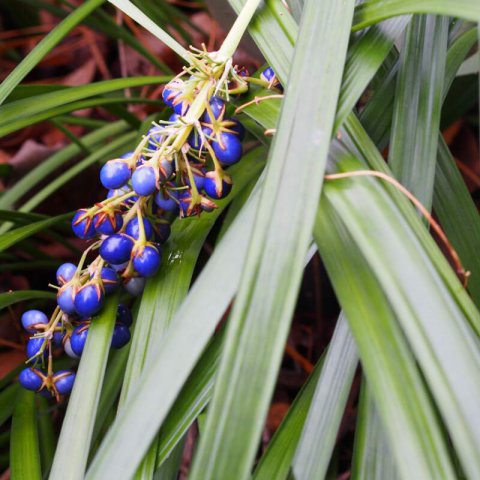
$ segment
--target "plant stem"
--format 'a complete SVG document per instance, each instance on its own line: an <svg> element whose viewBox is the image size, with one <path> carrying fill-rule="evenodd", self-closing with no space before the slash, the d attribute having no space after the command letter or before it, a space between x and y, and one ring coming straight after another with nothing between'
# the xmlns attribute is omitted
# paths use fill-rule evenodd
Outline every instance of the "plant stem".
<svg viewBox="0 0 480 480"><path fill-rule="evenodd" d="M230 30L221 47L217 53L216 60L224 62L231 58L238 46L243 35L247 29L250 22L258 6L262 0L247 0L239 14L235 22Z"/></svg>

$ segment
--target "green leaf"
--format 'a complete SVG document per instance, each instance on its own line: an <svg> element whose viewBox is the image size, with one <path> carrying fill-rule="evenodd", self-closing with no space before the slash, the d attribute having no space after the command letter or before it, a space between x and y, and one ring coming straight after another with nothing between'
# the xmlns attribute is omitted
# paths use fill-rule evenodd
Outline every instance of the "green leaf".
<svg viewBox="0 0 480 480"><path fill-rule="evenodd" d="M373 392L397 461L403 478L454 478L447 449L439 427L436 415L412 354L388 302L385 298L380 285L370 271L367 263L359 251L342 218L336 212L333 202L347 190L346 183L350 192L362 187L350 181L325 186L314 232L316 241L339 300L346 315L359 352L361 363ZM357 196L357 202L364 201L363 197Z"/></svg>
<svg viewBox="0 0 480 480"><path fill-rule="evenodd" d="M0 293L0 309L6 308L8 306L20 302L28 300L37 299L42 299L55 300L55 294L51 292L42 291L34 290L23 290L21 291L11 291L3 293Z"/></svg>
<svg viewBox="0 0 480 480"><path fill-rule="evenodd" d="M57 440L55 432L51 412L51 408L46 399L39 397L38 400L39 405L38 414L38 432L40 451L42 470L45 477L50 470L54 456Z"/></svg>
<svg viewBox="0 0 480 480"><path fill-rule="evenodd" d="M276 379L301 279L304 261L308 248L331 136L349 37L354 5L353 1L325 1L320 6L314 0L306 2L291 72L277 132L269 157L268 167L240 285L229 321L226 340L214 393L207 417L205 431L200 440L190 476L192 480L208 477L224 478L234 472L234 478L246 478L249 474ZM314 48L317 54L313 57L309 54ZM284 220L288 218L288 229Z"/></svg>
<svg viewBox="0 0 480 480"><path fill-rule="evenodd" d="M71 219L72 213L61 215L43 220L20 227L0 235L0 252L33 235L38 232L65 221Z"/></svg>
<svg viewBox="0 0 480 480"><path fill-rule="evenodd" d="M161 84L169 81L172 77L160 76L145 76L141 77L136 77L122 78L102 81L80 86L64 88L51 92L35 95L34 103L31 98L27 98L8 103L0 108L0 126L22 118L30 117L47 110L73 102L125 89L147 85L151 85L156 83Z"/></svg>
<svg viewBox="0 0 480 480"><path fill-rule="evenodd" d="M51 31L22 61L7 77L0 86L0 106L12 91L45 56L49 52L74 28L96 9L106 1L104 0L86 0L81 6L77 8L65 19L54 28Z"/></svg>
<svg viewBox="0 0 480 480"><path fill-rule="evenodd" d="M41 472L39 448L38 443L37 422L35 410L35 392L28 391L23 389L18 389L18 394L15 403L11 429L10 458L10 478L13 480L41 480L42 476Z"/></svg>
<svg viewBox="0 0 480 480"><path fill-rule="evenodd" d="M434 14L454 17L458 17L476 22L480 22L480 4L470 0L368 0L356 6L353 31L359 30L367 26L378 23L383 20L396 16L415 13L430 13Z"/></svg>
<svg viewBox="0 0 480 480"><path fill-rule="evenodd" d="M18 395L19 385L15 381L15 383L2 390L0 393L0 426L4 424L11 416L13 413L14 408L16 399Z"/></svg>
<svg viewBox="0 0 480 480"><path fill-rule="evenodd" d="M118 304L118 295L114 295L107 299L100 315L92 320L84 350L80 362L73 390L69 402L69 406L63 422L49 480L62 480L82 478L86 467L91 438L93 430L101 386L103 381Z"/></svg>
<svg viewBox="0 0 480 480"><path fill-rule="evenodd" d="M353 379L358 363L358 353L347 323L342 314L339 319L325 359L322 370L295 455L293 463L293 475L297 478L325 478L336 441L338 432L350 391Z"/></svg>
<svg viewBox="0 0 480 480"><path fill-rule="evenodd" d="M325 353L317 363L314 370L307 380L291 405L285 417L270 441L265 452L260 459L253 476L253 480L282 480L288 477L297 446L300 439L305 422L322 368L325 360Z"/></svg>
<svg viewBox="0 0 480 480"><path fill-rule="evenodd" d="M449 21L445 18L428 15L426 16L414 16L407 30L405 44L401 52L394 106L394 111L389 156L389 164L396 178L430 210L432 201L437 153L438 133L440 122L440 114L445 68Z"/></svg>
<svg viewBox="0 0 480 480"><path fill-rule="evenodd" d="M406 216L391 200L385 189L379 189L377 182L366 179L356 179L346 188L330 188L331 201L342 220L342 224L348 225L350 240L356 243L376 280L382 285L382 291L396 315L420 366L451 436L463 466L469 476L474 477L480 473L480 462L474 452L480 449L480 428L470 421L475 406L471 399L480 394L480 388L478 339L468 322L478 325L480 315L443 257L431 237L425 236L426 230L420 227L420 220L412 215L414 209L409 205L411 212ZM373 237L371 231L378 232Z"/></svg>
<svg viewBox="0 0 480 480"><path fill-rule="evenodd" d="M398 469L395 464L390 449L383 427L374 402L373 396L366 382L363 378L360 396L355 434L354 451L352 465L352 480L385 480L383 479L395 480L399 478Z"/></svg>

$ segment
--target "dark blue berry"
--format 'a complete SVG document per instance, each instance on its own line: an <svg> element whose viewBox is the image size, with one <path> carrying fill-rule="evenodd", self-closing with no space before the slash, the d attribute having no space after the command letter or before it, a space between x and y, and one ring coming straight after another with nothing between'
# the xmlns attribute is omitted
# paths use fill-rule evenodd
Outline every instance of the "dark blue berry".
<svg viewBox="0 0 480 480"><path fill-rule="evenodd" d="M28 390L36 391L40 389L43 385L43 381L38 370L31 368L25 368L20 372L19 377L19 382L22 386L24 388Z"/></svg>
<svg viewBox="0 0 480 480"><path fill-rule="evenodd" d="M183 190L179 191L178 195L179 203L179 207L182 217L194 216L198 214L198 209L194 208L190 208L192 201L192 194L189 188L188 190Z"/></svg>
<svg viewBox="0 0 480 480"><path fill-rule="evenodd" d="M106 295L110 294L114 292L118 289L119 285L118 275L117 275L116 271L112 268L107 267L103 267L101 271L101 278Z"/></svg>
<svg viewBox="0 0 480 480"><path fill-rule="evenodd" d="M117 310L116 321L117 323L121 323L129 327L132 325L133 319L130 309L125 306L126 305L120 304L119 303Z"/></svg>
<svg viewBox="0 0 480 480"><path fill-rule="evenodd" d="M127 163L127 162L119 160L110 160L103 166L100 172L100 180L103 186L108 189L116 189L121 187L129 180L131 175L131 171Z"/></svg>
<svg viewBox="0 0 480 480"><path fill-rule="evenodd" d="M93 238L96 234L92 217L88 216L84 217L84 215L87 210L85 209L81 209L76 212L73 218L72 223L72 230L76 236L82 239L89 239Z"/></svg>
<svg viewBox="0 0 480 480"><path fill-rule="evenodd" d="M105 235L110 235L117 232L122 228L123 224L123 218L121 214L117 213L111 216L101 213L94 216L95 229L97 233Z"/></svg>
<svg viewBox="0 0 480 480"><path fill-rule="evenodd" d="M216 137L213 146L214 151L217 158L220 162L226 165L231 165L237 163L241 159L242 153L242 144L240 140L236 134L225 132L219 132Z"/></svg>
<svg viewBox="0 0 480 480"><path fill-rule="evenodd" d="M73 371L67 370L60 370L54 374L53 379L57 390L60 395L69 395L72 390L76 375Z"/></svg>
<svg viewBox="0 0 480 480"><path fill-rule="evenodd" d="M224 113L225 109L225 102L219 96L215 96L210 99L210 108L215 119L212 119L206 109L203 115L203 120L208 123L213 123L213 121L218 119Z"/></svg>
<svg viewBox="0 0 480 480"><path fill-rule="evenodd" d="M104 300L104 292L98 283L94 281L87 283L79 289L75 296L74 304L77 312L81 317L90 317L97 313L102 307Z"/></svg>
<svg viewBox="0 0 480 480"><path fill-rule="evenodd" d="M55 347L61 347L63 344L63 339L65 335L65 332L63 331L55 331L53 334L52 342Z"/></svg>
<svg viewBox="0 0 480 480"><path fill-rule="evenodd" d="M198 191L201 191L204 187L205 174L201 171L194 171L193 174L194 182L196 187ZM187 174L185 182L189 187L191 186L189 177Z"/></svg>
<svg viewBox="0 0 480 480"><path fill-rule="evenodd" d="M120 158L123 159L130 159L134 154L134 152L132 151L128 152L125 152L127 153L121 155Z"/></svg>
<svg viewBox="0 0 480 480"><path fill-rule="evenodd" d="M226 197L230 192L232 188L232 184L227 182L226 180L222 180L220 189L217 187L216 176L215 172L208 172L205 178L204 189L207 194L212 198L216 199L220 199Z"/></svg>
<svg viewBox="0 0 480 480"><path fill-rule="evenodd" d="M165 159L160 162L159 171L159 178L161 182L165 181L169 179L173 172L173 165L171 161Z"/></svg>
<svg viewBox="0 0 480 480"><path fill-rule="evenodd" d="M76 271L77 267L77 266L72 263L65 263L61 265L57 268L56 274L56 278L59 285L61 286L70 281L73 277Z"/></svg>
<svg viewBox="0 0 480 480"><path fill-rule="evenodd" d="M171 190L165 189L166 190L161 190L156 194L155 199L155 204L160 208L166 211L173 211L178 208L178 204L175 200L178 196L175 190Z"/></svg>
<svg viewBox="0 0 480 480"><path fill-rule="evenodd" d="M67 284L58 291L57 296L57 303L60 308L64 313L71 314L75 314L76 312L74 302L74 290L72 286Z"/></svg>
<svg viewBox="0 0 480 480"><path fill-rule="evenodd" d="M86 342L89 330L88 326L82 325L74 329L70 338L70 343L71 349L76 356L79 357L82 355Z"/></svg>
<svg viewBox="0 0 480 480"><path fill-rule="evenodd" d="M133 296L139 296L143 291L145 287L146 279L141 277L134 277L130 279L123 285L128 293Z"/></svg>
<svg viewBox="0 0 480 480"><path fill-rule="evenodd" d="M190 105L188 101L184 99L185 100L180 100L177 96L173 102L173 104L174 112L181 116L183 116L188 112Z"/></svg>
<svg viewBox="0 0 480 480"><path fill-rule="evenodd" d="M162 97L166 105L173 108L173 103L177 95L179 94L183 81L176 79L165 86L162 93Z"/></svg>
<svg viewBox="0 0 480 480"><path fill-rule="evenodd" d="M29 333L36 333L37 331L34 325L47 325L49 321L47 316L42 312L38 310L28 310L22 314L21 321L23 328Z"/></svg>
<svg viewBox="0 0 480 480"><path fill-rule="evenodd" d="M130 341L131 335L130 331L127 325L121 323L117 323L114 328L111 343L111 347L115 349L119 349L126 345Z"/></svg>
<svg viewBox="0 0 480 480"><path fill-rule="evenodd" d="M174 122L175 122L180 118L182 117L176 113L174 113L169 117L168 121L173 123Z"/></svg>
<svg viewBox="0 0 480 480"><path fill-rule="evenodd" d="M32 359L39 356L41 350L45 342L46 341L44 337L31 337L27 343L26 348L26 353L27 359ZM41 356L46 357L48 354L48 350L46 344Z"/></svg>
<svg viewBox="0 0 480 480"><path fill-rule="evenodd" d="M134 253L133 260L133 266L140 276L147 277L153 276L157 272L160 265L161 259L161 255L158 249L153 246L148 245Z"/></svg>
<svg viewBox="0 0 480 480"><path fill-rule="evenodd" d="M124 234L115 234L104 239L100 247L99 252L102 258L107 262L114 265L122 264L130 259L130 256L134 243L133 239Z"/></svg>
<svg viewBox="0 0 480 480"><path fill-rule="evenodd" d="M125 233L131 237L137 240L139 239L140 231L140 227L138 217L134 217L133 219L128 222L125 229ZM153 228L151 222L147 219L143 217L143 222L146 238L148 240L152 238L153 232Z"/></svg>
<svg viewBox="0 0 480 480"><path fill-rule="evenodd" d="M156 176L153 167L148 165L144 165L140 167L133 173L131 182L133 190L140 196L148 196L152 194L156 191L157 187Z"/></svg>
<svg viewBox="0 0 480 480"><path fill-rule="evenodd" d="M77 359L79 356L75 354L75 353L72 348L71 343L71 336L65 336L63 342L63 347L65 352L69 357Z"/></svg>

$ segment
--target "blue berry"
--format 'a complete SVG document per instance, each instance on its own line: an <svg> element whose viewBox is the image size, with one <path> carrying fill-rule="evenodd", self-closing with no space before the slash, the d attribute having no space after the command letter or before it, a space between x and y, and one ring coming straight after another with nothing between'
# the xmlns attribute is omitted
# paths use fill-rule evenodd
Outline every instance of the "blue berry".
<svg viewBox="0 0 480 480"><path fill-rule="evenodd" d="M195 185L198 191L201 191L204 187L205 174L201 171L193 171L193 176ZM189 187L191 186L189 178L187 174L185 182Z"/></svg>
<svg viewBox="0 0 480 480"><path fill-rule="evenodd" d="M103 267L101 271L101 277L104 289L106 295L110 294L114 292L118 289L119 285L118 275L117 275L116 271L112 268L107 267Z"/></svg>
<svg viewBox="0 0 480 480"><path fill-rule="evenodd" d="M180 100L178 96L174 99L173 104L174 112L181 116L183 116L188 112L190 105L188 101L186 100Z"/></svg>
<svg viewBox="0 0 480 480"><path fill-rule="evenodd" d="M82 239L89 239L93 238L96 234L92 217L88 216L82 219L81 219L87 211L86 209L81 209L76 212L73 218L72 223L72 230L76 236Z"/></svg>
<svg viewBox="0 0 480 480"><path fill-rule="evenodd" d="M57 390L60 395L69 395L72 390L76 375L73 371L69 370L60 370L54 374L53 379Z"/></svg>
<svg viewBox="0 0 480 480"><path fill-rule="evenodd" d="M67 284L59 290L57 294L57 303L60 308L64 313L71 314L75 314L76 312L74 302L74 288L70 285Z"/></svg>
<svg viewBox="0 0 480 480"><path fill-rule="evenodd" d="M194 208L190 209L192 201L192 194L190 189L179 191L178 195L180 212L182 217L194 216L198 214L198 209Z"/></svg>
<svg viewBox="0 0 480 480"><path fill-rule="evenodd" d="M165 159L160 162L159 173L159 177L160 181L166 181L172 175L173 171L173 166L172 161L170 161Z"/></svg>
<svg viewBox="0 0 480 480"><path fill-rule="evenodd" d="M55 331L53 334L52 342L55 347L61 347L63 344L63 339L65 335L65 332L63 331Z"/></svg>
<svg viewBox="0 0 480 480"><path fill-rule="evenodd" d="M89 330L88 325L80 325L73 331L70 340L70 344L72 352L78 357L81 357L85 346Z"/></svg>
<svg viewBox="0 0 480 480"><path fill-rule="evenodd" d="M127 153L121 155L120 158L123 159L130 159L134 154L134 152L132 151L128 152L125 152Z"/></svg>
<svg viewBox="0 0 480 480"><path fill-rule="evenodd" d="M31 359L39 356L41 350L45 342L45 337L31 337L27 343L26 348L26 353L27 359ZM48 350L46 344L41 356L46 357L48 354Z"/></svg>
<svg viewBox="0 0 480 480"><path fill-rule="evenodd" d="M56 278L59 285L61 286L70 281L73 277L76 271L77 267L77 266L72 263L65 263L61 265L57 268L56 274Z"/></svg>
<svg viewBox="0 0 480 480"><path fill-rule="evenodd" d="M117 323L121 323L129 327L132 325L133 320L131 312L129 308L122 304L119 304L117 309L116 320Z"/></svg>
<svg viewBox="0 0 480 480"><path fill-rule="evenodd" d="M212 198L216 199L220 199L226 197L230 192L232 188L232 184L228 182L224 179L221 183L221 188L219 189L216 183L216 176L215 172L208 172L205 178L204 189L207 194Z"/></svg>
<svg viewBox="0 0 480 480"><path fill-rule="evenodd" d="M193 129L189 135L187 141L190 146L196 150L200 150L203 146L203 141L200 134L199 133L196 129ZM203 126L202 131L205 137L205 140L208 141L208 137L212 135L212 129L208 127Z"/></svg>
<svg viewBox="0 0 480 480"><path fill-rule="evenodd" d="M19 377L19 382L22 386L24 388L28 390L36 391L40 389L43 384L43 380L41 376L39 371L33 368L25 368L20 372Z"/></svg>
<svg viewBox="0 0 480 480"><path fill-rule="evenodd" d="M99 252L102 258L107 262L114 265L118 265L128 261L129 260L134 243L133 239L124 234L114 234L104 239L100 247Z"/></svg>
<svg viewBox="0 0 480 480"><path fill-rule="evenodd" d="M131 335L130 331L127 325L121 323L117 323L114 328L111 343L111 347L115 349L119 349L126 345L130 341Z"/></svg>
<svg viewBox="0 0 480 480"><path fill-rule="evenodd" d="M22 314L21 321L23 328L29 333L36 333L37 331L34 325L47 325L49 321L47 316L42 312L38 310L28 310Z"/></svg>
<svg viewBox="0 0 480 480"><path fill-rule="evenodd" d="M137 217L135 217L128 222L125 229L125 233L131 237L137 240L139 239L140 231L139 221ZM148 241L152 237L153 233L153 228L151 222L147 219L143 217L143 222L146 238Z"/></svg>
<svg viewBox="0 0 480 480"><path fill-rule="evenodd" d="M139 296L143 291L144 290L146 281L145 278L139 277L134 277L130 279L123 285L128 293L133 296Z"/></svg>
<svg viewBox="0 0 480 480"><path fill-rule="evenodd" d="M212 119L206 109L203 115L203 120L208 123L213 123L213 121L218 119L224 114L225 108L225 102L219 96L215 96L210 99L210 106L214 119Z"/></svg>
<svg viewBox="0 0 480 480"><path fill-rule="evenodd" d="M164 189L166 190L161 190L156 194L155 199L155 204L160 208L166 211L173 211L178 207L178 203L175 200L178 196L175 190L170 190Z"/></svg>
<svg viewBox="0 0 480 480"><path fill-rule="evenodd" d="M178 95L183 84L183 80L176 79L171 82L165 86L162 93L162 97L166 105L173 108L173 103L177 95Z"/></svg>
<svg viewBox="0 0 480 480"><path fill-rule="evenodd" d="M128 261L121 264L110 264L110 266L114 271L118 272L122 271L128 266L129 262L130 261Z"/></svg>
<svg viewBox="0 0 480 480"><path fill-rule="evenodd" d="M81 317L90 317L97 313L102 307L104 300L104 293L100 285L95 280L87 283L79 289L75 296L74 304L77 312Z"/></svg>
<svg viewBox="0 0 480 480"><path fill-rule="evenodd" d="M110 160L103 166L100 172L100 180L103 186L108 189L116 189L121 187L129 180L131 175L131 171L127 163L128 162L117 160Z"/></svg>
<svg viewBox="0 0 480 480"><path fill-rule="evenodd" d="M116 232L122 228L123 224L123 218L121 214L117 213L112 216L102 213L100 213L94 216L95 224L95 229L97 233L105 235L110 235Z"/></svg>
<svg viewBox="0 0 480 480"><path fill-rule="evenodd" d="M148 130L147 135L150 139L148 143L148 148L155 150L158 148L159 144L161 144L163 140L163 135L162 135L164 127L158 126L153 126Z"/></svg>
<svg viewBox="0 0 480 480"><path fill-rule="evenodd" d="M169 117L168 121L173 123L174 122L175 122L180 118L182 117L176 113L174 113Z"/></svg>
<svg viewBox="0 0 480 480"><path fill-rule="evenodd" d="M241 159L242 153L242 145L240 140L236 134L225 132L219 132L216 137L213 146L214 151L217 158L220 162L226 165L231 165L237 163Z"/></svg>
<svg viewBox="0 0 480 480"><path fill-rule="evenodd" d="M154 275L157 271L160 265L161 259L161 255L158 249L153 246L148 245L142 250L140 250L134 253L133 260L133 266L140 275L144 277L149 277Z"/></svg>
<svg viewBox="0 0 480 480"><path fill-rule="evenodd" d="M273 81L271 80L275 78L275 74L272 68L270 67L266 67L261 74L261 78L266 81L268 82Z"/></svg>
<svg viewBox="0 0 480 480"><path fill-rule="evenodd" d="M133 190L140 196L148 196L154 193L157 188L157 184L155 172L152 166L144 165L140 167L133 173L131 182Z"/></svg>
<svg viewBox="0 0 480 480"><path fill-rule="evenodd" d="M105 198L109 199L115 196L119 196L129 192L132 190L131 189L128 184L126 184L116 189L110 189L107 194L107 197Z"/></svg>

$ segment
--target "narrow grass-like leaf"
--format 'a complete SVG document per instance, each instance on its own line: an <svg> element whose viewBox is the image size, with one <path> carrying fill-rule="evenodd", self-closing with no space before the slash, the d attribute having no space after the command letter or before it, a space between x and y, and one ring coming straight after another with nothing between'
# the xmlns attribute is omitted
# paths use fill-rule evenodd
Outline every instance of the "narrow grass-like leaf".
<svg viewBox="0 0 480 480"><path fill-rule="evenodd" d="M475 452L480 450L480 426L471 420L474 416L475 403L471 400L480 395L480 357L478 349L478 339L469 324L468 315L473 315L472 323L478 324L480 315L464 292L453 271L449 270L446 260L431 254L438 249L432 239L425 240L425 247L412 233L422 230L415 218L409 215L409 227L400 220L403 216L384 191L371 188L376 182L358 178L347 190L331 189L332 202L362 253L372 272L378 280L408 339L448 429L462 464L469 476L474 477L480 473L480 462ZM374 236L368 233L371 229L378 233ZM457 375L459 371L465 372L462 376Z"/></svg>
<svg viewBox="0 0 480 480"><path fill-rule="evenodd" d="M71 218L71 213L61 215L43 220L27 225L18 228L0 235L0 252L31 236L40 231L42 231L48 228Z"/></svg>
<svg viewBox="0 0 480 480"><path fill-rule="evenodd" d="M268 168L240 286L228 325L225 346L204 433L201 437L190 478L246 478L250 471L274 386L294 308L310 238L331 136L347 48L354 5L353 1L325 1L320 6L313 0L306 2L288 86L277 133L269 157ZM314 48L318 54L312 58L309 54Z"/></svg>
<svg viewBox="0 0 480 480"><path fill-rule="evenodd" d="M290 407L285 417L269 443L265 452L262 456L253 474L253 480L270 480L273 478L277 480L287 479L289 474L297 446L300 439L305 422L323 365L325 357L324 353L317 363L314 370L305 383Z"/></svg>
<svg viewBox="0 0 480 480"><path fill-rule="evenodd" d="M430 13L434 14L454 17L458 17L476 22L480 22L480 3L469 0L368 0L359 4L356 8L355 12L353 29L358 30L392 17L402 15L416 13Z"/></svg>
<svg viewBox="0 0 480 480"><path fill-rule="evenodd" d="M41 480L42 476L41 471L35 404L35 392L28 391L23 389L18 389L13 415L11 431L10 450L10 478L13 480Z"/></svg>
<svg viewBox="0 0 480 480"><path fill-rule="evenodd" d="M6 308L7 306L23 301L37 299L42 299L55 300L55 294L51 292L42 291L36 290L22 290L20 291L13 291L2 293L0 293L0 309Z"/></svg>
<svg viewBox="0 0 480 480"><path fill-rule="evenodd" d="M341 193L341 186L329 185L325 188L317 219L314 235L340 302L344 310L357 345L362 365L374 393L397 460L402 462L399 468L404 478L453 478L453 471L436 416L414 359L392 311L382 292L380 285L370 272L366 263L349 234L340 217L335 214L332 202L336 197L330 198L331 193Z"/></svg>
<svg viewBox="0 0 480 480"><path fill-rule="evenodd" d="M49 480L75 480L83 477L87 461L101 387L103 381L118 304L118 296L115 294L107 300L100 315L93 319L78 370L76 379L62 427Z"/></svg>
<svg viewBox="0 0 480 480"><path fill-rule="evenodd" d="M405 43L400 56L400 66L397 82L389 157L389 164L397 179L420 200L427 209L431 209L437 152L438 132L440 121L440 111L444 79L449 22L447 18L426 15L413 17L407 30Z"/></svg>
<svg viewBox="0 0 480 480"><path fill-rule="evenodd" d="M147 85L167 83L172 77L160 76L145 76L143 77L136 77L122 78L102 81L80 86L74 87L63 88L57 91L35 96L35 102L30 98L23 99L8 103L0 107L0 126L21 118L33 116L38 113L47 110L76 101L125 89Z"/></svg>
<svg viewBox="0 0 480 480"><path fill-rule="evenodd" d="M37 400L38 402L38 433L40 454L43 476L46 477L50 470L54 456L57 439L54 429L50 406L48 402L40 396Z"/></svg>
<svg viewBox="0 0 480 480"><path fill-rule="evenodd" d="M0 208L4 209L9 208L26 193L54 170L72 159L81 152L77 145L69 145L53 155L23 176L17 183L6 191L0 198ZM82 137L82 143L89 148L92 148L111 136L115 137L124 132L127 128L127 124L121 120L101 128L96 131Z"/></svg>
<svg viewBox="0 0 480 480"><path fill-rule="evenodd" d="M9 75L0 86L0 106L12 91L44 57L50 51L76 26L96 9L106 1L104 0L86 0L81 6L77 8L65 19L54 28L23 60Z"/></svg>
<svg viewBox="0 0 480 480"><path fill-rule="evenodd" d="M188 63L190 63L191 59L188 51L183 47L171 36L164 30L162 29L156 24L137 7L128 0L110 0L108 1L123 11L166 45L181 57Z"/></svg>
<svg viewBox="0 0 480 480"><path fill-rule="evenodd" d="M0 427L7 420L11 417L15 404L15 400L18 394L19 386L16 382L1 391L0 396Z"/></svg>
<svg viewBox="0 0 480 480"><path fill-rule="evenodd" d="M395 480L399 478L398 471L390 450L383 426L375 405L372 394L364 378L362 385L358 410L352 466L352 480L385 480L383 479Z"/></svg>
<svg viewBox="0 0 480 480"><path fill-rule="evenodd" d="M322 370L295 455L293 463L293 474L296 479L325 478L331 458L338 432L350 391L353 379L358 363L358 356L357 349L343 313L340 317L329 347Z"/></svg>

